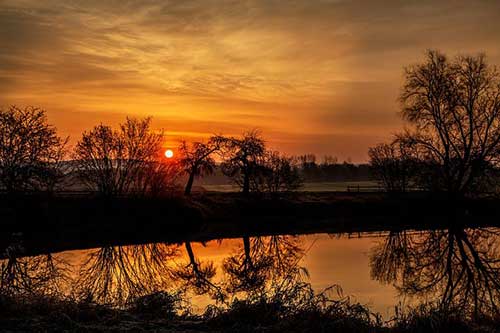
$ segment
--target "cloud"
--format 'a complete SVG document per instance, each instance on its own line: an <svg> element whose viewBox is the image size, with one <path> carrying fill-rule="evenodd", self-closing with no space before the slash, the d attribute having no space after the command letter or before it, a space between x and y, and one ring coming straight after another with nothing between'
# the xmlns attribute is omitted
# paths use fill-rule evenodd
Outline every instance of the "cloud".
<svg viewBox="0 0 500 333"><path fill-rule="evenodd" d="M232 1L228 0L145 1L91 0L64 1L4 0L0 6L0 103L36 104L52 110L51 114L60 129L68 128L77 137L86 123L104 121L116 122L116 116L152 114L159 123L175 125L174 131L195 136L221 131L232 133L259 126L270 141L290 151L331 149L363 159L368 144L386 136L401 125L396 114L398 107L396 100L402 78L402 67L420 60L426 48L438 48L449 53L486 51L492 63L500 63L500 51L498 40L500 3L493 1L386 1L382 2L350 0L287 1L265 0ZM89 120L73 124L71 115L87 116Z"/></svg>

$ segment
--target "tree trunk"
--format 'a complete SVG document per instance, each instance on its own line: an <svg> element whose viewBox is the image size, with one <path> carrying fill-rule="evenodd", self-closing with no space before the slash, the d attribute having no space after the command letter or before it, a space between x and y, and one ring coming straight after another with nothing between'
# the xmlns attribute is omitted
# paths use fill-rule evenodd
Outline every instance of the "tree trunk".
<svg viewBox="0 0 500 333"><path fill-rule="evenodd" d="M192 172L189 174L189 178L186 185L184 194L187 196L189 196L191 193L192 186L194 181L194 172Z"/></svg>
<svg viewBox="0 0 500 333"><path fill-rule="evenodd" d="M250 178L248 172L246 172L244 173L243 186L243 194L247 195L250 191Z"/></svg>

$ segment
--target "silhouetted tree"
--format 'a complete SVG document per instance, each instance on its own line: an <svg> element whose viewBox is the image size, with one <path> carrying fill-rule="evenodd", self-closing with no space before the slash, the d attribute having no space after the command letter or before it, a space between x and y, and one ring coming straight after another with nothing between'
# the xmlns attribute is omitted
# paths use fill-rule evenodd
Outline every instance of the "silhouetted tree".
<svg viewBox="0 0 500 333"><path fill-rule="evenodd" d="M424 153L424 160L438 167L436 174L441 181L443 189L454 194L462 195L473 191L476 184L485 174L489 165L498 165L500 153L500 80L496 69L488 66L484 55L472 56L460 56L451 61L443 54L436 51L429 51L425 62L406 68L405 83L400 96L403 117L416 128L414 132L409 131L401 136L407 144L415 146L417 151Z"/></svg>
<svg viewBox="0 0 500 333"><path fill-rule="evenodd" d="M136 179L133 186L134 193L155 197L163 196L175 193L181 190L178 181L181 173L181 169L179 165L176 161L168 160L164 159L160 156L157 160L146 164L138 171Z"/></svg>
<svg viewBox="0 0 500 333"><path fill-rule="evenodd" d="M404 143L398 140L395 140L389 144L380 144L369 149L368 153L370 160L370 166L373 174L385 191L390 192L406 192L411 182L415 175L417 164L415 160L415 156Z"/></svg>
<svg viewBox="0 0 500 333"><path fill-rule="evenodd" d="M224 174L232 179L236 184L240 186L244 194L248 194L251 188L251 184L255 179L258 174L259 168L259 163L265 152L265 144L259 133L254 130L244 134L242 138L231 138L227 140L227 148L225 154L225 159L221 165L222 170Z"/></svg>
<svg viewBox="0 0 500 333"><path fill-rule="evenodd" d="M185 195L190 195L192 187L195 177L213 173L216 163L213 157L214 153L220 150L222 145L228 140L221 136L213 136L205 143L199 142L195 142L190 146L184 141L182 141L179 150L181 154L180 163L184 171L189 176L184 191Z"/></svg>
<svg viewBox="0 0 500 333"><path fill-rule="evenodd" d="M84 133L75 150L75 158L77 162L77 170L81 179L90 189L96 190L105 196L118 195L133 192L143 187L143 183L146 179L142 176L146 170L156 163L161 155L161 149L163 134L153 133L150 129L151 117L140 120L127 118L126 122L120 125L119 131L113 131L110 126L99 125L89 132Z"/></svg>
<svg viewBox="0 0 500 333"><path fill-rule="evenodd" d="M321 164L324 167L326 167L337 164L338 162L338 161L337 157L330 155L324 155Z"/></svg>
<svg viewBox="0 0 500 333"><path fill-rule="evenodd" d="M316 160L316 156L313 154L304 154L306 155L302 155L298 156L298 159L303 169L307 169L309 167L313 167L317 165Z"/></svg>
<svg viewBox="0 0 500 333"><path fill-rule="evenodd" d="M62 176L60 164L65 154L65 146L68 139L61 139L57 134L55 128L47 123L45 111L34 107L19 108L11 105L8 109L0 110L0 186L10 193L30 190L53 189L56 183Z"/></svg>
<svg viewBox="0 0 500 333"><path fill-rule="evenodd" d="M278 152L271 151L267 151L261 159L257 167L257 174L254 178L251 187L256 191L262 191L271 193L286 192L297 190L301 187L303 182L298 170L299 169L292 164L292 159L288 157L280 155Z"/></svg>

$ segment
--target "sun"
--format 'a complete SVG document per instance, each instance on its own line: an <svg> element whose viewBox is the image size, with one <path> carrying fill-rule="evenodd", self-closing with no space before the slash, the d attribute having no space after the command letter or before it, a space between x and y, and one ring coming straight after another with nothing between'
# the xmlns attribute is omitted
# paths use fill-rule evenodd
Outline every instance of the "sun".
<svg viewBox="0 0 500 333"><path fill-rule="evenodd" d="M165 157L169 159L173 157L174 155L173 151L171 149L167 149L165 152Z"/></svg>

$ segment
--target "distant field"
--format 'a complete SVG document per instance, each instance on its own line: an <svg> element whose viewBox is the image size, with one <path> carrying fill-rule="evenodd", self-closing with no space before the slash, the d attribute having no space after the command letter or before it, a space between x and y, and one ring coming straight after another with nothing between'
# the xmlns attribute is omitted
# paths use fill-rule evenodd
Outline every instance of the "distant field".
<svg viewBox="0 0 500 333"><path fill-rule="evenodd" d="M377 187L378 185L376 181L354 181L352 182L332 182L310 183L304 183L304 191L318 192L331 191L347 191L348 187L355 188L359 186L361 191L363 190L363 187Z"/></svg>
<svg viewBox="0 0 500 333"><path fill-rule="evenodd" d="M352 182L312 182L310 183L306 182L301 190L303 191L312 192L347 191L349 186L352 190L357 191L357 187L359 186L361 192L364 188L371 187L376 188L378 184L374 181L354 181ZM235 192L239 190L237 186L227 184L223 185L202 185L203 188L208 191L225 192Z"/></svg>

